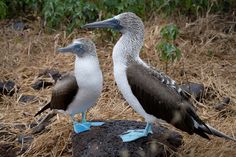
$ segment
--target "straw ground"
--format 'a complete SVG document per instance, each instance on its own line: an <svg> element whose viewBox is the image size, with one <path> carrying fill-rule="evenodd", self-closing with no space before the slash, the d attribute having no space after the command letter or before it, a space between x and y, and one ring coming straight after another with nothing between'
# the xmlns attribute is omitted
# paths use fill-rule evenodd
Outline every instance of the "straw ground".
<svg viewBox="0 0 236 157"><path fill-rule="evenodd" d="M13 145L15 150L28 149L21 156L71 156L71 142L70 137L72 130L72 125L68 116L58 114L46 128L43 133L33 135L33 141L26 147L27 143L19 143L17 139L20 135L31 135L31 130L28 125L39 119L32 116L47 102L50 101L50 97L51 87L37 91L30 86L39 79L37 75L46 69L57 69L60 73L67 72L73 69L73 65L74 57L70 55L64 55L56 53L56 49L69 43L74 39L80 37L90 37L96 42L98 55L104 76L104 85L103 92L96 106L89 111L88 120L99 119L103 120L118 119L123 119L143 121L143 118L134 112L127 104L122 97L116 86L113 78L111 53L114 43L105 40L101 41L99 34L92 32L86 32L82 30L75 31L68 36L62 31L56 31L50 34L44 33L38 21L29 23L27 29L23 31L16 31L11 27L12 21L2 21L0 30L1 34L0 41L0 63L1 67L0 72L1 80L14 80L19 87L18 92L13 97L5 96L1 96L0 105L0 118L1 132L6 133L1 138L0 144L8 143ZM195 103L198 109L198 113L203 120L218 129L232 136L236 134L236 55L236 19L232 16L223 17L216 15L208 15L191 22L184 18L178 18L164 19L157 17L145 22L145 43L140 56L148 63L161 70L165 70L165 64L159 60L159 56L155 49L156 45L160 39L159 32L162 26L171 22L177 24L181 31L181 35L175 42L182 51L182 56L181 60L169 65L168 74L179 83L193 82L202 83L207 87L207 93L205 98L202 103ZM212 137L212 140L208 141L195 135L191 136L185 133L181 132L184 138L184 144L180 149L176 155L181 156L210 156L214 157L223 156L236 156L236 143L218 138ZM214 105L221 101L224 97L230 97L231 100L229 105L221 111L214 110ZM33 95L37 97L33 101L26 103L19 102L21 95ZM48 81L54 82L52 78L48 78L40 77ZM25 124L24 128L18 128L19 124ZM160 123L172 129L175 129L167 124Z"/></svg>

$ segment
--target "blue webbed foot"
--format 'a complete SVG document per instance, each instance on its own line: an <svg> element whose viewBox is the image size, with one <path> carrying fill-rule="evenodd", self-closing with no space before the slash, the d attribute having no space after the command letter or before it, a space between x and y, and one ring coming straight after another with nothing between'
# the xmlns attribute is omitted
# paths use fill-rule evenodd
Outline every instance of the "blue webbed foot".
<svg viewBox="0 0 236 157"><path fill-rule="evenodd" d="M77 122L73 119L73 116L71 116L73 121L74 130L76 133L80 133L90 130L90 127L93 126L100 126L104 124L104 122L87 122L86 119L86 112L82 112L82 121L81 123Z"/></svg>
<svg viewBox="0 0 236 157"><path fill-rule="evenodd" d="M103 122L88 122L86 123L90 123L91 126L101 126L105 123Z"/></svg>
<svg viewBox="0 0 236 157"><path fill-rule="evenodd" d="M76 133L80 133L90 130L91 124L89 123L82 123L74 122L73 124L74 130Z"/></svg>
<svg viewBox="0 0 236 157"><path fill-rule="evenodd" d="M144 129L128 130L128 131L121 135L119 136L121 137L123 142L129 142L134 141L140 138L148 136L149 133L153 134L151 133L153 133L151 128L151 124L148 123L146 126L146 128Z"/></svg>
<svg viewBox="0 0 236 157"><path fill-rule="evenodd" d="M74 122L73 127L74 125L74 130L77 134L80 133L90 130L90 127L93 126L100 126L104 124L104 122L81 122L83 123Z"/></svg>

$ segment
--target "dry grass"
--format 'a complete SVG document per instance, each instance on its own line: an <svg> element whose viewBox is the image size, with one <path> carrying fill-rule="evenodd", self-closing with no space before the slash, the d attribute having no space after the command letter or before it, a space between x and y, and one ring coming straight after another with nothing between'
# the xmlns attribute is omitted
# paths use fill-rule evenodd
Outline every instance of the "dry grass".
<svg viewBox="0 0 236 157"><path fill-rule="evenodd" d="M171 64L169 68L168 74L178 82L183 83L188 81L201 83L215 90L213 99L204 99L204 107L198 105L198 114L207 122L218 129L232 136L236 135L236 88L236 25L236 19L232 17L224 18L211 15L197 20L192 23L187 23L187 20L178 18L165 20L157 18L145 23L146 27L145 42L144 48L141 57L148 63L163 70L165 65L159 61L158 53L155 50L155 45L160 40L159 32L162 25L175 21L181 27L181 36L176 42L182 50L183 54L181 61ZM6 126L5 131L10 132L9 136L1 137L2 143L6 142L14 144L19 149L23 147L16 139L18 135L22 134L26 135L31 133L30 127L20 130L15 127L16 124L29 124L36 120L33 116L45 103L50 100L50 88L37 91L33 90L31 86L37 79L38 74L45 69L57 69L61 72L65 72L73 69L73 57L69 55L64 55L56 53L56 48L71 42L73 38L82 37L89 37L95 39L96 35L92 32L88 32L76 31L66 37L64 32L57 31L51 34L46 34L41 30L37 23L31 24L29 29L20 32L14 31L9 25L8 21L1 21L0 54L0 80L4 80L13 79L21 89L12 97L3 96L0 100L0 123ZM96 106L89 111L88 119L101 119L105 120L112 119L125 119L142 121L143 119L130 108L122 98L115 85L113 76L111 55L113 43L107 43L101 44L97 38L97 51L104 76L104 87L103 92ZM71 149L70 136L72 125L68 117L59 114L47 128L43 134L35 135L34 139L29 148L22 156L71 156ZM236 156L236 144L230 141L226 141L218 138L213 138L210 142L195 135L191 136L181 132L184 137L184 144L178 153L181 156ZM225 111L218 112L213 108L214 104L222 100L225 96L230 97L231 101L229 106ZM36 95L36 100L32 102L23 104L18 101L22 94Z"/></svg>

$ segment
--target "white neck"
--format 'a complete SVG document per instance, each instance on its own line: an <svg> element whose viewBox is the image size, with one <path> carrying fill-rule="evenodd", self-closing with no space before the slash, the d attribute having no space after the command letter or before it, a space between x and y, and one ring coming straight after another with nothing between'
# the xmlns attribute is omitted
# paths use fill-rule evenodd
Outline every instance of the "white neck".
<svg viewBox="0 0 236 157"><path fill-rule="evenodd" d="M143 45L143 39L144 35L141 31L140 34L136 34L128 32L127 32L123 34L116 44L113 49L113 61L115 65L117 62L121 62L125 64L128 64L129 60L136 60L139 58L139 54Z"/></svg>

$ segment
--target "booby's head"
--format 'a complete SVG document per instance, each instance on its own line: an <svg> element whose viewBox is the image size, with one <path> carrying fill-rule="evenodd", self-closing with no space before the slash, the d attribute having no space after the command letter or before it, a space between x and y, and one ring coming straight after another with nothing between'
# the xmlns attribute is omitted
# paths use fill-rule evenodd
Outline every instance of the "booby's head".
<svg viewBox="0 0 236 157"><path fill-rule="evenodd" d="M96 49L95 45L90 39L86 38L79 38L75 40L74 39L73 43L72 43L65 47L61 48L58 49L59 52L64 53L65 53L69 52L74 54L78 56L78 57L95 56L95 57L97 56L96 53Z"/></svg>
<svg viewBox="0 0 236 157"><path fill-rule="evenodd" d="M102 21L95 22L84 25L83 28L111 28L117 30L123 34L127 32L139 33L144 31L144 25L141 19L135 14L131 12L125 12L106 20Z"/></svg>

